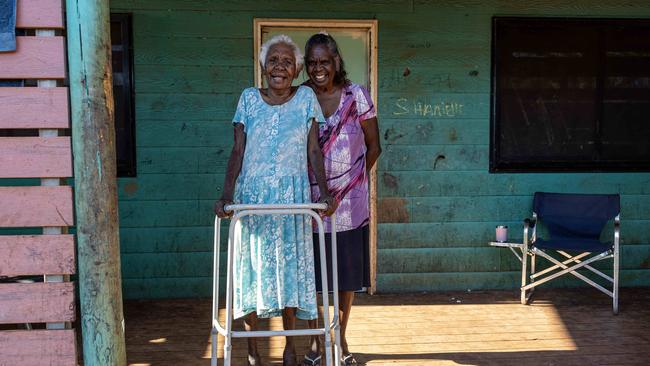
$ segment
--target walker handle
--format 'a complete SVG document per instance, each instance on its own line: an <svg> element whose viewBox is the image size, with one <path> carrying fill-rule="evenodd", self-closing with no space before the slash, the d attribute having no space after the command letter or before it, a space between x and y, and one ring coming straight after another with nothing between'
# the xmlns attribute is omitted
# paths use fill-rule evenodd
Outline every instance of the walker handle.
<svg viewBox="0 0 650 366"><path fill-rule="evenodd" d="M237 204L225 205L224 210L229 212L233 211L250 210L282 209L305 209L322 210L326 210L328 206L326 203L293 203L289 204Z"/></svg>

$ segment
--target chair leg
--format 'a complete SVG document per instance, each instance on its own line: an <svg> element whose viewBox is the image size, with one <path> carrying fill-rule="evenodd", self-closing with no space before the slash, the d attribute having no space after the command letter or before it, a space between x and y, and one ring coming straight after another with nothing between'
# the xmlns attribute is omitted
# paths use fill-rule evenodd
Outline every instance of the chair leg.
<svg viewBox="0 0 650 366"><path fill-rule="evenodd" d="M614 264L613 265L613 289L612 293L613 293L612 299L613 303L613 314L616 315L618 314L619 287L619 260L618 251L616 251L613 257Z"/></svg>
<svg viewBox="0 0 650 366"><path fill-rule="evenodd" d="M522 274L521 278L522 282L521 289L521 298L520 300L523 305L527 304L526 291L524 288L526 286L527 282L527 270L528 254L525 250L522 254Z"/></svg>
<svg viewBox="0 0 650 366"><path fill-rule="evenodd" d="M531 277L536 273L536 255L533 253L531 256L531 276L530 281L531 283L534 282L534 278ZM529 301L535 289L535 287L532 287L530 290Z"/></svg>
<svg viewBox="0 0 650 366"><path fill-rule="evenodd" d="M620 214L614 218L614 234L613 257L613 289L612 293L613 303L613 310L614 316L618 314L619 283L620 247Z"/></svg>

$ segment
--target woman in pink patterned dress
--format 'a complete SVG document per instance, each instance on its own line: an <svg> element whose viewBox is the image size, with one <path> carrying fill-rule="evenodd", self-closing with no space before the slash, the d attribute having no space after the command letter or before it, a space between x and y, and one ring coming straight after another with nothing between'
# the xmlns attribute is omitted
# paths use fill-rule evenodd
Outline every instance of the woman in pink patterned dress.
<svg viewBox="0 0 650 366"><path fill-rule="evenodd" d="M365 88L348 80L341 55L334 39L328 34L319 33L312 36L307 42L305 48L305 64L310 80L306 82L315 92L326 120L319 130L319 141L324 157L325 171L329 190L339 204L336 214L337 234L337 252L340 308L341 339L343 354L341 365L353 365L358 363L349 351L346 339L346 330L355 292L370 286L369 239L369 193L368 189L369 173L381 152L377 118L375 108L368 92ZM305 356L304 365L320 365L320 345L318 337L312 337L310 353ZM312 200L316 202L320 199L317 183L311 176ZM320 258L316 254L316 284L319 291L321 286L320 271ZM330 217L324 218L326 232L331 232ZM314 235L314 247L318 254L318 236ZM328 258L330 235L326 235ZM311 328L316 326L316 320L310 322ZM332 288L330 276L328 288Z"/></svg>

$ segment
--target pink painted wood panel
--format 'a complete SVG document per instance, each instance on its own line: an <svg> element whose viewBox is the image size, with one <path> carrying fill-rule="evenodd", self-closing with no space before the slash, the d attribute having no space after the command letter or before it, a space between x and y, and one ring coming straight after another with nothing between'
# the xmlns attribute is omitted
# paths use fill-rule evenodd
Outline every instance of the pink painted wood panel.
<svg viewBox="0 0 650 366"><path fill-rule="evenodd" d="M6 276L71 274L75 274L75 252L73 235L24 235L18 236L0 235L0 276Z"/></svg>
<svg viewBox="0 0 650 366"><path fill-rule="evenodd" d="M73 282L41 282L39 283L0 283L0 324L31 323L59 322L74 321L75 317L74 286Z"/></svg>
<svg viewBox="0 0 650 366"><path fill-rule="evenodd" d="M62 0L17 0L16 23L16 28L34 28L38 29L49 28L58 29L63 28L63 4Z"/></svg>
<svg viewBox="0 0 650 366"><path fill-rule="evenodd" d="M0 365L41 366L49 366L53 365L62 366L73 366L77 364L76 355L76 340L74 330L70 329L65 329L61 330L22 330L0 331Z"/></svg>
<svg viewBox="0 0 650 366"><path fill-rule="evenodd" d="M70 137L52 137L48 138L36 137L0 137L0 178L54 178L58 177L63 178L72 176L72 162L71 141Z"/></svg>
<svg viewBox="0 0 650 366"><path fill-rule="evenodd" d="M20 87L16 88L10 87L2 87L0 90L0 129L27 129L46 128L53 129L69 127L69 109L68 88L64 87L46 88Z"/></svg>
<svg viewBox="0 0 650 366"><path fill-rule="evenodd" d="M68 186L36 186L34 187L0 187L0 223L0 227L50 227L73 226L73 206L72 187Z"/></svg>
<svg viewBox="0 0 650 366"><path fill-rule="evenodd" d="M52 37L17 37L17 48L15 52L0 53L0 79L63 79L65 76L65 38L60 36Z"/></svg>

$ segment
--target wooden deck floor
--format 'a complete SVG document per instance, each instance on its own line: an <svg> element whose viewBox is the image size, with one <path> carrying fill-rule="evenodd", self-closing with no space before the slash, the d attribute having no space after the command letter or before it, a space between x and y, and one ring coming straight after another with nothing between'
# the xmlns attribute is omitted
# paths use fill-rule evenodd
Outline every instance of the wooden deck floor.
<svg viewBox="0 0 650 366"><path fill-rule="evenodd" d="M578 291L538 289L532 306L518 304L518 293L513 291L358 296L348 329L350 348L366 365L645 365L650 365L650 289L621 289L621 314L613 317L608 297L594 290L582 289ZM189 365L209 365L210 349L210 300L157 300L153 301L130 301L125 304L128 361L130 366ZM279 365L285 339L260 339L260 348L266 364ZM234 365L245 365L245 340L234 340ZM262 329L281 329L281 318L262 323ZM300 356L306 349L306 340L301 337L297 343Z"/></svg>

